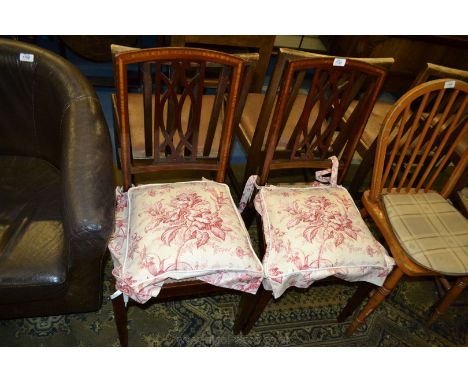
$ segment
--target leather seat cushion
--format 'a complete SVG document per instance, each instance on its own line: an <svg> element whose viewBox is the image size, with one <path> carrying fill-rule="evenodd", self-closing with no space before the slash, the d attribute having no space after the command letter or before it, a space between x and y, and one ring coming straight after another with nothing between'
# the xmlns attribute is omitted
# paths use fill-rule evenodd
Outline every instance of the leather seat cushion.
<svg viewBox="0 0 468 382"><path fill-rule="evenodd" d="M22 302L55 297L66 287L67 268L64 247L64 231L62 222L60 186L60 175L58 170L47 162L36 158L16 156L0 156L0 303Z"/></svg>

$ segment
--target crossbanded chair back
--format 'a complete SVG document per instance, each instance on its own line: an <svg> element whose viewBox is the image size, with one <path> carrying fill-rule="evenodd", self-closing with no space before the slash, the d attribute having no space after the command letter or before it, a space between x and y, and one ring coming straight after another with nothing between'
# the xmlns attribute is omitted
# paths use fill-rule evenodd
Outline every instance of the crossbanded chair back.
<svg viewBox="0 0 468 382"><path fill-rule="evenodd" d="M116 75L118 127L120 135L122 168L124 176L124 186L126 190L132 183L132 175L145 172L157 172L177 170L202 170L215 172L215 181L223 181L227 169L236 114L243 78L245 61L241 58L218 52L193 48L155 48L153 49L131 50L115 55L114 60ZM141 115L136 117L142 120L145 127L144 134L138 137L144 140L144 155L135 156L131 120L129 103L135 103L140 106ZM205 91L205 74L208 67L218 70L219 79L217 88L209 94ZM139 66L142 73L140 87L129 88L128 70ZM201 131L200 122L203 115L209 121L207 128ZM214 139L218 139L216 155L211 154ZM207 102L211 104L208 109L204 107ZM205 110L210 110L210 115L206 116Z"/></svg>
<svg viewBox="0 0 468 382"><path fill-rule="evenodd" d="M329 168L328 157L335 155L340 159L340 175L338 180L340 184L348 169L361 133L383 84L385 73L383 69L370 64L348 59L324 58L291 58L287 63L265 145L265 155L260 173L260 183L265 184L270 170L301 168ZM291 110L300 97L301 107L300 114L294 114L293 129L288 130L284 127L290 123ZM252 151L258 153L262 151L258 146L261 141L253 139ZM345 113L348 117L344 118Z"/></svg>

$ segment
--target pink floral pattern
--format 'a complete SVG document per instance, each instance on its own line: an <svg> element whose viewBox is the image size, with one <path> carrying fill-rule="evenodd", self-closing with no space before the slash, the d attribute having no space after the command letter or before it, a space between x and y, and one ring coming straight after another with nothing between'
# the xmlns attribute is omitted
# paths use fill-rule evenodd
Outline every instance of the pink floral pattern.
<svg viewBox="0 0 468 382"><path fill-rule="evenodd" d="M394 265L394 261L372 235L367 227L347 190L340 186L332 187L324 186L304 188L289 188L270 186L264 186L257 195L254 202L257 210L262 216L267 247L263 262L265 275L264 283L265 289L272 290L276 299L290 286L306 288L316 281L332 275L348 281L367 281L381 286Z"/></svg>
<svg viewBox="0 0 468 382"><path fill-rule="evenodd" d="M152 297L156 297L164 283L168 279L180 280L194 277L214 285L239 290L250 293L256 292L263 278L262 266L252 248L248 234L230 195L229 189L226 185L210 181L200 181L170 184L157 184L132 187L127 194L117 189L117 198L115 230L109 246L114 263L113 275L115 276L117 289L142 304Z"/></svg>

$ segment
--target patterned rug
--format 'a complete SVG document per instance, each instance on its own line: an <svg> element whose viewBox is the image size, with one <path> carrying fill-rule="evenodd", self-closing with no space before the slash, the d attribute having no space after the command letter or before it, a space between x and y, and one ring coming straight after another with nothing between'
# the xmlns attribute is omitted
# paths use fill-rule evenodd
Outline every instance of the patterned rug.
<svg viewBox="0 0 468 382"><path fill-rule="evenodd" d="M233 294L163 303L154 303L144 309L136 305L129 306L129 346L466 346L468 338L468 307L453 306L429 329L423 327L430 315L431 308L438 298L435 283L430 279L417 281L407 279L399 283L396 289L376 311L368 317L366 321L352 337L343 336L351 318L339 324L335 319L356 288L351 284L317 283L305 291L291 290L278 300L270 302L249 335L232 335L232 329L240 295ZM119 346L114 322L111 302L106 298L101 309L93 313L0 321L0 346ZM106 268L104 290L105 297L111 295L111 263L109 259Z"/></svg>

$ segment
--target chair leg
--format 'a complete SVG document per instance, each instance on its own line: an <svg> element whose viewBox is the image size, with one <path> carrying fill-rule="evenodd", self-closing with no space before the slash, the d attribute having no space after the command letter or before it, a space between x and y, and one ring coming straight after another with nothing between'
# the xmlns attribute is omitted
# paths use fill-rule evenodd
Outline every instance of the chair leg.
<svg viewBox="0 0 468 382"><path fill-rule="evenodd" d="M242 327L242 334L247 335L250 331L264 310L266 306L271 299L272 295L271 291L266 291L262 285L255 296L256 297L254 301L251 301L255 304L251 308L251 312L248 318L245 322Z"/></svg>
<svg viewBox="0 0 468 382"><path fill-rule="evenodd" d="M378 288L369 300L365 306L359 314L351 324L347 330L345 334L348 336L352 335L354 332L370 313L372 313L383 301L387 295L389 295L403 275L403 273L399 267L396 267L387 278L383 286Z"/></svg>
<svg viewBox="0 0 468 382"><path fill-rule="evenodd" d="M122 294L112 300L113 310L114 314L114 318L116 325L120 344L123 348L128 346L128 328L127 309L125 305L124 299Z"/></svg>
<svg viewBox="0 0 468 382"><path fill-rule="evenodd" d="M447 308L452 304L468 285L468 276L458 278L442 300L435 309L434 313L426 325L428 327L436 321L440 315L444 313Z"/></svg>
<svg viewBox="0 0 468 382"><path fill-rule="evenodd" d="M239 305L239 307L235 321L233 331L235 335L238 335L247 321L250 315L255 307L258 296L253 294L243 293Z"/></svg>
<svg viewBox="0 0 468 382"><path fill-rule="evenodd" d="M358 308L362 301L369 296L369 294L376 286L372 284L367 282L360 282L357 289L351 298L349 298L346 305L337 318L337 322L343 322L347 318L352 315L354 311Z"/></svg>

